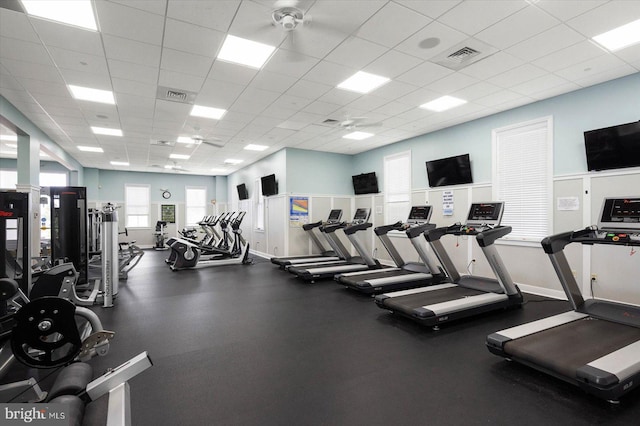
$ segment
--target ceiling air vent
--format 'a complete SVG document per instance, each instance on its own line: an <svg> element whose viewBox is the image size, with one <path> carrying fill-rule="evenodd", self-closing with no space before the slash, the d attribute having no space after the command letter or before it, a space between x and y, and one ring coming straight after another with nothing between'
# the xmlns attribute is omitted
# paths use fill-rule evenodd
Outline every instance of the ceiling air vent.
<svg viewBox="0 0 640 426"><path fill-rule="evenodd" d="M450 49L430 59L430 61L437 64L456 71L481 60L493 54L499 50L474 38L469 38Z"/></svg>
<svg viewBox="0 0 640 426"><path fill-rule="evenodd" d="M156 94L157 99L188 104L193 104L195 100L197 93L168 87L158 86L157 95Z"/></svg>
<svg viewBox="0 0 640 426"><path fill-rule="evenodd" d="M175 145L175 142L170 141L166 140L151 140L151 143L149 144L156 146L171 147Z"/></svg>
<svg viewBox="0 0 640 426"><path fill-rule="evenodd" d="M340 122L339 120L331 119L326 119L320 123L320 125L329 126L333 127L339 124Z"/></svg>

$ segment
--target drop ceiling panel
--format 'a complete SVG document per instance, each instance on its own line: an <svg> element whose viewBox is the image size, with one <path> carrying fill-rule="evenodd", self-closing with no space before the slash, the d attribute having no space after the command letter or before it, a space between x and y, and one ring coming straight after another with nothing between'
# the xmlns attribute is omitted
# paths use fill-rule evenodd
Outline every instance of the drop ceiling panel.
<svg viewBox="0 0 640 426"><path fill-rule="evenodd" d="M402 74L407 72L422 63L420 59L410 55L394 50L390 50L385 53L369 64L363 69L364 71L383 76L393 79Z"/></svg>
<svg viewBox="0 0 640 426"><path fill-rule="evenodd" d="M327 55L324 59L328 61L359 69L370 63L385 53L389 49L385 47L358 37L349 37L342 43Z"/></svg>
<svg viewBox="0 0 640 426"><path fill-rule="evenodd" d="M280 92L286 92L297 80L297 78L283 74L266 71L262 71L256 75L254 79L251 82L249 87Z"/></svg>
<svg viewBox="0 0 640 426"><path fill-rule="evenodd" d="M451 28L436 21L434 21L398 45L396 49L406 53L426 60L435 56L468 38L466 34ZM430 44L425 45L423 42L426 40L433 40L437 39L437 43L434 47Z"/></svg>
<svg viewBox="0 0 640 426"><path fill-rule="evenodd" d="M3 37L7 37L15 39L18 39L30 42L39 43L40 41L39 37L33 29L26 15L22 13L0 7L0 35Z"/></svg>
<svg viewBox="0 0 640 426"><path fill-rule="evenodd" d="M314 82L305 80L297 80L297 82L290 87L287 93L300 97L310 99L316 99L320 97L332 89L333 87L329 85Z"/></svg>
<svg viewBox="0 0 640 426"><path fill-rule="evenodd" d="M91 54L97 54L102 52L102 43L100 33L86 30L71 26L58 24L54 22L36 18L29 18L33 26L43 42L47 46L52 46L64 48L70 50L83 52Z"/></svg>
<svg viewBox="0 0 640 426"><path fill-rule="evenodd" d="M498 75L487 80L490 83L505 88L509 88L513 86L518 85L546 74L546 71L533 65L525 64Z"/></svg>
<svg viewBox="0 0 640 426"><path fill-rule="evenodd" d="M427 89L443 94L449 94L453 92L464 88L478 82L478 79L464 74L458 73L453 73L426 86Z"/></svg>
<svg viewBox="0 0 640 426"><path fill-rule="evenodd" d="M359 28L357 33L359 37L369 40L383 46L392 47L406 39L432 21L431 19L425 16L394 2L390 2L381 9Z"/></svg>
<svg viewBox="0 0 640 426"><path fill-rule="evenodd" d="M430 62L425 62L415 67L409 71L397 77L397 81L408 83L418 87L427 85L432 82L436 81L453 73L453 71L437 64L434 64Z"/></svg>
<svg viewBox="0 0 640 426"><path fill-rule="evenodd" d="M45 48L39 43L35 43L16 39L4 38L0 38L0 58L5 59L9 59L32 63L33 65L38 64L51 65L52 63Z"/></svg>
<svg viewBox="0 0 640 426"><path fill-rule="evenodd" d="M569 27L565 25L561 24L517 44L506 50L507 53L527 61L532 61L539 58L564 48L585 40L585 37Z"/></svg>
<svg viewBox="0 0 640 426"><path fill-rule="evenodd" d="M161 46L164 28L164 17L115 3L102 1L94 3L99 17L99 26L102 33L106 34L117 35L124 38Z"/></svg>
<svg viewBox="0 0 640 426"><path fill-rule="evenodd" d="M213 64L208 78L231 83L243 85L247 85L251 82L258 72L257 70L226 62L218 60L215 60Z"/></svg>
<svg viewBox="0 0 640 426"><path fill-rule="evenodd" d="M204 83L205 78L183 73L161 69L159 74L158 85L183 90L195 92L198 92Z"/></svg>
<svg viewBox="0 0 640 426"><path fill-rule="evenodd" d="M211 2L207 2L199 0L182 0L179 2L169 2L167 16L178 20L183 21L203 27L211 28L219 31L226 32L231 24L233 18L240 4L240 0L231 0Z"/></svg>
<svg viewBox="0 0 640 426"><path fill-rule="evenodd" d="M196 104L224 109L228 109L238 97L245 90L245 86L217 80L207 79L196 99Z"/></svg>
<svg viewBox="0 0 640 426"><path fill-rule="evenodd" d="M504 0L482 1L475 0L463 2L457 5L438 18L438 21L453 28L463 32L471 36L487 28L521 9L527 6L527 3L523 1L515 1L505 2Z"/></svg>
<svg viewBox="0 0 640 426"><path fill-rule="evenodd" d="M412 9L434 19L442 15L462 1L463 0L444 0L434 1L412 0L396 0L396 2Z"/></svg>
<svg viewBox="0 0 640 426"><path fill-rule="evenodd" d="M568 25L588 37L592 37L638 19L640 16L640 2L636 1L622 1L618 0L606 3L596 8L590 10L579 16L568 21ZM604 15L607 19L602 19Z"/></svg>
<svg viewBox="0 0 640 426"><path fill-rule="evenodd" d="M414 85L409 84L400 82L395 80L392 80L383 86L375 90L374 94L377 96L382 97L389 100L394 100L398 98L414 91L418 88Z"/></svg>
<svg viewBox="0 0 640 426"><path fill-rule="evenodd" d="M197 55L172 49L163 48L160 68L163 70L167 70L202 77L206 77L210 69L214 59L211 57Z"/></svg>
<svg viewBox="0 0 640 426"><path fill-rule="evenodd" d="M59 68L59 71L62 75L64 81L68 84L105 90L112 90L111 80L108 73L88 73L70 69Z"/></svg>
<svg viewBox="0 0 640 426"><path fill-rule="evenodd" d="M475 35L476 38L500 49L505 49L514 45L526 39L542 32L558 24L558 20L545 12L535 7L530 5Z"/></svg>
<svg viewBox="0 0 640 426"><path fill-rule="evenodd" d="M567 84L567 80L554 74L545 74L537 78L531 79L520 84L514 86L510 88L513 91L528 96L533 96L541 91Z"/></svg>
<svg viewBox="0 0 640 426"><path fill-rule="evenodd" d="M129 0L108 0L112 2L132 7L149 12L160 15L164 15L166 10L167 4L167 0L137 0L133 1ZM182 0L181 3L185 3Z"/></svg>
<svg viewBox="0 0 640 426"><path fill-rule="evenodd" d="M116 102L118 102L118 97L120 93L137 96L144 98L155 98L157 90L157 86L154 84L146 84L138 81L128 80L116 78L112 78L113 89L116 93Z"/></svg>
<svg viewBox="0 0 640 426"><path fill-rule="evenodd" d="M47 81L21 78L20 83L23 87L33 95L42 94L49 96L54 96L64 98L69 98L69 92L67 86L61 82L59 83L54 83Z"/></svg>
<svg viewBox="0 0 640 426"><path fill-rule="evenodd" d="M105 75L109 73L106 60L103 55L91 55L86 53L68 50L56 47L50 47L49 52L57 67L62 68L70 69L87 73L105 74Z"/></svg>
<svg viewBox="0 0 640 426"><path fill-rule="evenodd" d="M224 40L225 34L219 31L171 19L167 19L164 38L164 47L200 55L213 57L217 55L220 48ZM200 1L199 3L205 4L209 3Z"/></svg>
<svg viewBox="0 0 640 426"><path fill-rule="evenodd" d="M480 81L456 91L454 91L450 94L456 97L470 101L483 97L502 90L502 88L493 84L488 83L484 81Z"/></svg>
<svg viewBox="0 0 640 426"><path fill-rule="evenodd" d="M345 106L349 104L361 96L360 94L353 92L340 89L334 88L317 99L324 102L337 104Z"/></svg>
<svg viewBox="0 0 640 426"><path fill-rule="evenodd" d="M16 77L19 81L22 79L32 79L46 81L56 83L63 83L63 82L58 71L54 66L42 64L35 66L34 63L7 59L8 60L3 60L3 64L12 75Z"/></svg>
<svg viewBox="0 0 640 426"><path fill-rule="evenodd" d="M105 34L103 36L104 46L107 58L115 59L153 67L159 67L161 55L161 50L160 46L125 39L120 37L116 37Z"/></svg>
<svg viewBox="0 0 640 426"><path fill-rule="evenodd" d="M575 83L583 87L601 83L614 79L620 78L637 72L637 70L629 65L625 64L619 67L615 68L609 68L600 72L589 75L575 81Z"/></svg>
<svg viewBox="0 0 640 426"><path fill-rule="evenodd" d="M271 13L272 9L272 2L263 2L243 1L237 10L235 18L227 30L229 34L239 37L246 38L255 41L273 46L277 46L283 40L283 30L272 25Z"/></svg>
<svg viewBox="0 0 640 426"><path fill-rule="evenodd" d="M263 70L273 72L279 73L299 78L305 74L317 64L319 63L319 59L306 55L297 54L286 49L279 48L263 67Z"/></svg>
<svg viewBox="0 0 640 426"><path fill-rule="evenodd" d="M151 84L155 83L158 78L159 70L157 67L153 67L112 59L107 59L110 74L113 78L117 78L136 81Z"/></svg>
<svg viewBox="0 0 640 426"><path fill-rule="evenodd" d="M523 60L504 52L498 52L494 54L460 70L461 73L483 80L507 71L520 65L525 64Z"/></svg>
<svg viewBox="0 0 640 426"><path fill-rule="evenodd" d="M552 14L557 18L563 21L566 21L571 19L605 3L610 0L564 0L560 1L552 0L542 0L536 3L536 6L541 8Z"/></svg>
<svg viewBox="0 0 640 426"><path fill-rule="evenodd" d="M603 50L590 41L586 40L545 56L532 62L532 64L548 71L553 72L560 70L587 60L592 59L605 54Z"/></svg>
<svg viewBox="0 0 640 426"><path fill-rule="evenodd" d="M277 99L280 95L279 93L255 88L247 88L238 98L231 107L232 110L241 112L258 114Z"/></svg>

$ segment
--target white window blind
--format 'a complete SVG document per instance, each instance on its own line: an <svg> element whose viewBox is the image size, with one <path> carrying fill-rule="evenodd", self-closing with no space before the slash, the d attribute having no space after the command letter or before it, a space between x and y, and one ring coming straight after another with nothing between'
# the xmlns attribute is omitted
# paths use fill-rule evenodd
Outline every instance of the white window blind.
<svg viewBox="0 0 640 426"><path fill-rule="evenodd" d="M195 226L206 215L207 199L206 187L185 187L185 204L186 226Z"/></svg>
<svg viewBox="0 0 640 426"><path fill-rule="evenodd" d="M385 205L385 222L390 223L401 220L405 220L410 209L411 195L411 151L404 152L384 157L384 183Z"/></svg>
<svg viewBox="0 0 640 426"><path fill-rule="evenodd" d="M495 199L506 203L502 223L513 228L507 239L539 241L551 233L552 203L552 178L553 174L552 151L552 117L544 118L499 129L493 130L493 193Z"/></svg>
<svg viewBox="0 0 640 426"><path fill-rule="evenodd" d="M125 211L126 217L125 226L134 228L149 227L150 194L150 189L148 185L125 185Z"/></svg>
<svg viewBox="0 0 640 426"><path fill-rule="evenodd" d="M255 188L253 202L254 200L254 210L255 214L254 229L259 230L264 230L264 198L262 194L262 188L261 179L259 178L255 180Z"/></svg>

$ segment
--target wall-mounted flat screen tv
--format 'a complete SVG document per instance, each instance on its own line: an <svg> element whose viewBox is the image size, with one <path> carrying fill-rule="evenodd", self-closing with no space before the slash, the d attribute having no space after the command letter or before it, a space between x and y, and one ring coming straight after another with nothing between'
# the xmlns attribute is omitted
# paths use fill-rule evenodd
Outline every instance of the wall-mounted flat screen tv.
<svg viewBox="0 0 640 426"><path fill-rule="evenodd" d="M357 195L364 194L379 193L377 178L375 172L371 172L352 176L352 180L354 189L354 193Z"/></svg>
<svg viewBox="0 0 640 426"><path fill-rule="evenodd" d="M275 174L265 176L261 177L262 195L267 196L278 195L278 187L276 179Z"/></svg>
<svg viewBox="0 0 640 426"><path fill-rule="evenodd" d="M469 154L465 154L426 162L426 166L429 184L430 187L435 187L452 185L473 183L471 171L470 159Z"/></svg>
<svg viewBox="0 0 640 426"><path fill-rule="evenodd" d="M585 131L584 134L585 146L588 170L593 171L623 168L640 166L640 121L595 130Z"/></svg>
<svg viewBox="0 0 640 426"><path fill-rule="evenodd" d="M238 185L237 184L237 189L239 200L244 200L249 199L249 196L248 191L245 184L243 183Z"/></svg>

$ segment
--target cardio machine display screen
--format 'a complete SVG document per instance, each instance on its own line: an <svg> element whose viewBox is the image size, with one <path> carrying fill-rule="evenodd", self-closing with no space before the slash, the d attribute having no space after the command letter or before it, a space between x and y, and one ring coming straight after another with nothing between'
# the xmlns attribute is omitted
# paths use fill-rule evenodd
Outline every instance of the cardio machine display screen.
<svg viewBox="0 0 640 426"><path fill-rule="evenodd" d="M409 214L408 221L422 221L427 222L430 218L432 210L430 206L412 206Z"/></svg>
<svg viewBox="0 0 640 426"><path fill-rule="evenodd" d="M617 199L606 199L601 219L601 222L608 222L616 224L640 224L640 198L621 198Z"/></svg>
<svg viewBox="0 0 640 426"><path fill-rule="evenodd" d="M354 219L354 222L364 222L368 220L369 216L369 209L360 208L358 209L357 209L353 219Z"/></svg>
<svg viewBox="0 0 640 426"><path fill-rule="evenodd" d="M331 210L328 219L328 221L339 221L342 215L342 211L338 209L333 209L335 210Z"/></svg>
<svg viewBox="0 0 640 426"><path fill-rule="evenodd" d="M467 220L467 222L480 223L486 223L499 224L501 217L502 203L475 203L471 205L471 206Z"/></svg>

